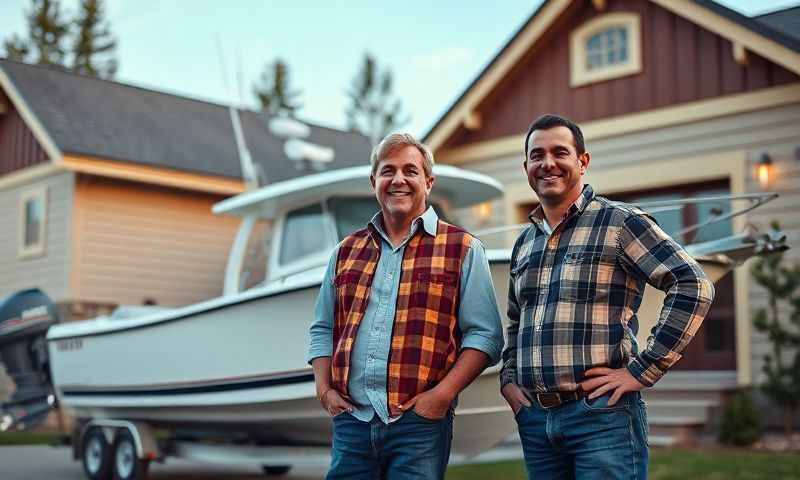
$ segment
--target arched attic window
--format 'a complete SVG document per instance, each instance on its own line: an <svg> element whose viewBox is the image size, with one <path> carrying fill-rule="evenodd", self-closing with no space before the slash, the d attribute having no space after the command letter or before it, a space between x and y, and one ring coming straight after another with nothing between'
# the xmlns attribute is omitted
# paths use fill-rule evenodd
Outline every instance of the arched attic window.
<svg viewBox="0 0 800 480"><path fill-rule="evenodd" d="M571 86L575 87L641 72L641 40L640 17L634 13L611 13L590 20L572 32L570 40L571 72Z"/></svg>

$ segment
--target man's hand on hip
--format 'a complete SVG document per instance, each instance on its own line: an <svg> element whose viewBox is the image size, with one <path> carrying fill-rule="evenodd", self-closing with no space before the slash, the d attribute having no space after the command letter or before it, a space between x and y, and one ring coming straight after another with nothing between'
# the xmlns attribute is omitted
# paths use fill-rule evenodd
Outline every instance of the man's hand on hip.
<svg viewBox="0 0 800 480"><path fill-rule="evenodd" d="M514 414L516 415L522 407L531 407L531 402L519 387L519 386L513 383L509 383L502 387L501 392L503 396L511 408Z"/></svg>
<svg viewBox="0 0 800 480"><path fill-rule="evenodd" d="M344 412L350 412L354 411L354 406L341 394L337 390L330 388L320 396L320 402L329 415L332 417L336 416Z"/></svg>
<svg viewBox="0 0 800 480"><path fill-rule="evenodd" d="M622 395L629 392L642 390L645 386L633 377L626 368L613 369L605 367L596 367L586 371L584 375L590 378L581 382L580 386L584 391L589 393L588 398L591 400L599 397L610 391L614 391L607 404L609 407L615 405Z"/></svg>
<svg viewBox="0 0 800 480"><path fill-rule="evenodd" d="M431 420L438 420L445 417L452 403L454 397L441 389L435 387L417 395L400 406L400 410L404 412L413 409L416 413L424 418Z"/></svg>

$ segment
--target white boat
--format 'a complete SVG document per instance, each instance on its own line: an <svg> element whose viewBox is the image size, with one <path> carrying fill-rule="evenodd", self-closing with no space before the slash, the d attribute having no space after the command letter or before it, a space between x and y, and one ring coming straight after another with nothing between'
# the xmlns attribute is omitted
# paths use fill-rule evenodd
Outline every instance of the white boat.
<svg viewBox="0 0 800 480"><path fill-rule="evenodd" d="M224 296L187 307L135 315L123 314L52 326L47 333L53 385L58 402L77 418L137 420L159 427L193 430L225 430L245 432L260 443L322 445L329 443L331 421L316 399L312 371L305 361L308 328L312 320L313 306L331 250L345 234L364 224L378 209L368 181L369 165L312 175L272 185L225 200L214 207L215 213L241 215L243 224L230 254ZM513 431L514 424L500 395L495 367L460 396L453 455L467 457L490 447ZM445 213L494 198L502 193L502 186L489 177L448 166L437 166L431 201ZM254 225L261 221L274 221L267 277L263 283L241 292L239 288L246 242ZM495 262L496 267L507 269L507 253L504 262Z"/></svg>

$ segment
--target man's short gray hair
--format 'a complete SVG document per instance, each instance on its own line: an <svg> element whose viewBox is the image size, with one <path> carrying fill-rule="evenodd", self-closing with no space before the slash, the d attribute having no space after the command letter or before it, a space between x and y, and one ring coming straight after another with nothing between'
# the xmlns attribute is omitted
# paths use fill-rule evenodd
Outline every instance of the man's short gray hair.
<svg viewBox="0 0 800 480"><path fill-rule="evenodd" d="M379 163L403 148L410 146L417 148L423 157L423 167L426 177L430 178L433 177L433 173L434 157L428 146L422 143L409 133L393 133L388 135L377 145L373 148L371 156L371 174L375 175Z"/></svg>

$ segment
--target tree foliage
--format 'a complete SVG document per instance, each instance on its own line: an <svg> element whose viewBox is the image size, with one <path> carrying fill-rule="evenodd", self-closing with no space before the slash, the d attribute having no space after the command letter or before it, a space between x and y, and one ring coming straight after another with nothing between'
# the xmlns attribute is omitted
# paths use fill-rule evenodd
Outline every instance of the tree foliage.
<svg viewBox="0 0 800 480"><path fill-rule="evenodd" d="M780 253L761 258L753 266L751 271L755 282L767 290L768 298L767 308L758 309L754 318L754 324L757 330L766 333L772 347L771 353L765 355L763 369L765 380L761 387L765 394L784 410L784 425L787 435L791 435L793 419L800 405L800 265L786 266L784 262L784 254ZM792 308L787 320L782 321L780 313L780 304L785 304ZM779 229L777 222L773 222L773 228Z"/></svg>
<svg viewBox="0 0 800 480"><path fill-rule="evenodd" d="M297 98L302 93L298 90L294 90L290 88L289 66L284 61L278 58L273 62L266 65L258 83L254 84L253 91L259 101L261 106L261 110L272 115L286 115L290 117L294 117L296 112L302 106L297 102Z"/></svg>
<svg viewBox="0 0 800 480"><path fill-rule="evenodd" d="M116 47L116 41L111 34L109 25L104 19L103 0L82 0L78 14L71 18L62 10L60 0L31 0L30 8L26 13L28 27L27 38L14 34L3 41L4 56L9 59L22 62L57 66L87 75L107 77L113 76L117 67L117 61L113 54Z"/></svg>
<svg viewBox="0 0 800 480"><path fill-rule="evenodd" d="M360 132L369 138L373 145L377 144L385 135L405 125L411 119L402 112L401 100L393 97L393 73L388 69L381 70L372 54L366 53L363 62L346 93L349 99L349 104L346 113L349 129Z"/></svg>
<svg viewBox="0 0 800 480"><path fill-rule="evenodd" d="M116 41L112 35L108 24L104 19L104 11L102 0L84 0L81 4L81 11L75 22L77 31L73 39L72 48L73 57L72 70L76 72L93 76L111 77L115 74L117 67L117 61L113 54L116 47Z"/></svg>

